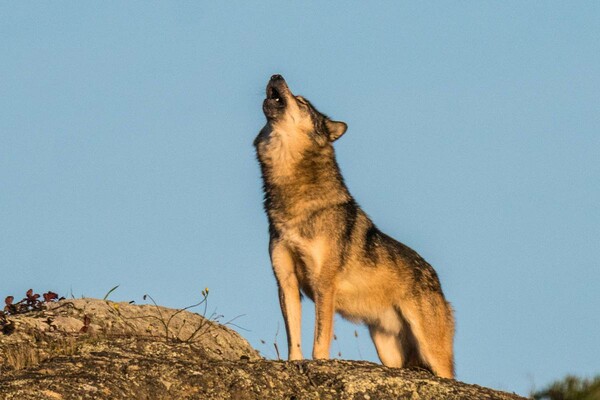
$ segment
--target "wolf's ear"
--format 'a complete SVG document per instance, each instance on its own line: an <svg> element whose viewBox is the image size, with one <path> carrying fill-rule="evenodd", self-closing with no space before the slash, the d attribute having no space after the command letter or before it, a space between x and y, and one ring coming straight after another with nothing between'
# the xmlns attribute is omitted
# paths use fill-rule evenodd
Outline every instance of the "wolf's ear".
<svg viewBox="0 0 600 400"><path fill-rule="evenodd" d="M346 131L348 127L346 123L339 121L334 121L327 119L325 123L329 134L329 140L332 142L340 138Z"/></svg>

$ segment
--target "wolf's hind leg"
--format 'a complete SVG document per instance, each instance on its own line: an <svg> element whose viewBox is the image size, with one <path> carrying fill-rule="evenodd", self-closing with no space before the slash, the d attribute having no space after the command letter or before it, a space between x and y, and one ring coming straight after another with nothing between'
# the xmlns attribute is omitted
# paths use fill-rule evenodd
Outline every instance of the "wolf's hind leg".
<svg viewBox="0 0 600 400"><path fill-rule="evenodd" d="M416 341L421 360L437 375L446 378L454 378L453 350L454 320L450 306L441 295L431 293L425 296L406 302L402 305L402 312L405 319L410 326L411 332Z"/></svg>
<svg viewBox="0 0 600 400"><path fill-rule="evenodd" d="M381 327L372 324L369 328L370 334L375 346L379 358L383 365L388 367L399 368L404 365L404 356L399 336L396 334L384 331Z"/></svg>
<svg viewBox="0 0 600 400"><path fill-rule="evenodd" d="M385 366L397 368L403 367L406 363L405 352L403 348L402 335L404 328L404 323L400 315L394 309L388 309L380 315L379 321L369 324L369 332L376 348L379 359Z"/></svg>

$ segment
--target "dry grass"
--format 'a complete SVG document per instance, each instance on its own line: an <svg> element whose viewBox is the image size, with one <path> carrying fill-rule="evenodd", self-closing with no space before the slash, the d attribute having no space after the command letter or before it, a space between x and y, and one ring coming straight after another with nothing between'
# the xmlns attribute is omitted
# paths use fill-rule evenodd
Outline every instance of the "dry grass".
<svg viewBox="0 0 600 400"><path fill-rule="evenodd" d="M48 341L43 351L34 346L30 343L18 343L6 346L4 352L4 357L6 364L10 369L19 370L37 366L43 361L50 358L58 356L71 356L77 353L77 347L76 339L72 337L68 337L55 340Z"/></svg>
<svg viewBox="0 0 600 400"><path fill-rule="evenodd" d="M40 357L39 350L26 343L21 343L12 345L6 347L5 353L6 361L9 367L14 369L19 370L35 366L41 362Z"/></svg>

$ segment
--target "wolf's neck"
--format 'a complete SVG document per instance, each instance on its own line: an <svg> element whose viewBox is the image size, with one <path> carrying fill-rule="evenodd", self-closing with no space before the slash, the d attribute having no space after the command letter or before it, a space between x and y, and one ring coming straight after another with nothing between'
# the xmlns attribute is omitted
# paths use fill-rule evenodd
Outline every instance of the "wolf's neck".
<svg viewBox="0 0 600 400"><path fill-rule="evenodd" d="M263 165L263 174L265 194L265 205L270 216L275 218L280 217L285 219L299 217L304 214L310 214L317 210L347 202L352 199L342 177L332 149L325 152L321 151L317 154L306 154L298 159L284 170L278 165L274 165L268 162Z"/></svg>

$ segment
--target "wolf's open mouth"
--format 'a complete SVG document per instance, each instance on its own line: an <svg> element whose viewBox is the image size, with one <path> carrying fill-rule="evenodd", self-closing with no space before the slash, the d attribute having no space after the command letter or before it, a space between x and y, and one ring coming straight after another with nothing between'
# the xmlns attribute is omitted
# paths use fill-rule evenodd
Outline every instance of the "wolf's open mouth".
<svg viewBox="0 0 600 400"><path fill-rule="evenodd" d="M287 87L283 78L279 75L274 75L269 82L266 88L266 97L263 103L263 110L267 119L273 119L282 114L285 109L287 104L286 99L289 96Z"/></svg>
<svg viewBox="0 0 600 400"><path fill-rule="evenodd" d="M271 100L276 100L274 101L279 102L281 101L281 97L280 93L274 88L275 87L269 86L267 92L267 98Z"/></svg>

